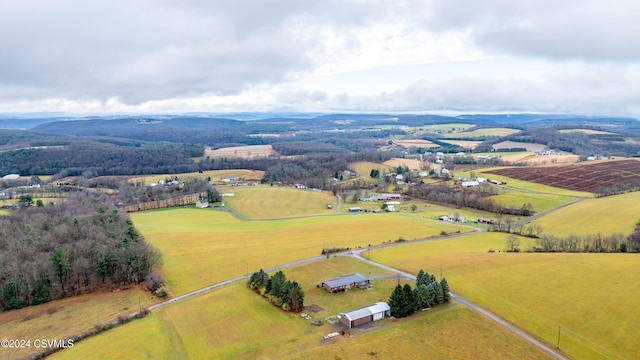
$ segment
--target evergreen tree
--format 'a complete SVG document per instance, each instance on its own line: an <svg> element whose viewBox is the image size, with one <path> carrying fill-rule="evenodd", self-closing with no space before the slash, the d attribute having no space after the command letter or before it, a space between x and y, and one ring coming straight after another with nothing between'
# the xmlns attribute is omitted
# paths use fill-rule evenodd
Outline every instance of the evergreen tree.
<svg viewBox="0 0 640 360"><path fill-rule="evenodd" d="M390 308L390 312L391 316L398 318L403 317L402 314L403 304L405 303L404 296L404 292L402 286L398 284L394 289L389 299L388 304Z"/></svg>
<svg viewBox="0 0 640 360"><path fill-rule="evenodd" d="M428 293L428 302L430 307L435 305L437 304L436 299L435 283L433 282L431 283L430 283L426 286Z"/></svg>
<svg viewBox="0 0 640 360"><path fill-rule="evenodd" d="M438 282L434 282L435 299L436 303L436 304L440 304L444 302L444 295L443 290L439 283Z"/></svg>
<svg viewBox="0 0 640 360"><path fill-rule="evenodd" d="M429 293L426 285L417 285L415 291L416 302L418 306L419 310L430 307L429 300Z"/></svg>
<svg viewBox="0 0 640 360"><path fill-rule="evenodd" d="M417 303L412 289L410 285L409 284L405 284L403 288L404 295L405 299L404 310L404 316L408 316L414 313L417 309Z"/></svg>
<svg viewBox="0 0 640 360"><path fill-rule="evenodd" d="M428 275L423 269L420 269L417 274L416 277L416 286L425 285L425 276Z"/></svg>
<svg viewBox="0 0 640 360"><path fill-rule="evenodd" d="M451 296L450 293L449 286L447 281L446 278L442 278L440 285L442 289L443 293L444 302L448 302L449 301Z"/></svg>
<svg viewBox="0 0 640 360"><path fill-rule="evenodd" d="M287 303L290 311L296 312L301 311L304 307L304 293L301 287L297 282L293 281L289 289L287 296Z"/></svg>

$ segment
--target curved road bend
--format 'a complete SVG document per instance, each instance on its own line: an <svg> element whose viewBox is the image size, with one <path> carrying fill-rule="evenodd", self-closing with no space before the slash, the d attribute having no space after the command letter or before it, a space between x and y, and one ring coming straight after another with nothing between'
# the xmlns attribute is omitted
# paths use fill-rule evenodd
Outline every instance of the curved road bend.
<svg viewBox="0 0 640 360"><path fill-rule="evenodd" d="M450 292L452 298L453 298L458 302L478 312L514 334L524 340L528 342L552 358L560 360L567 360L568 358L560 354L556 350L541 342L529 334L502 318L496 315L461 296L451 293ZM414 280L417 278L413 275L378 263L362 257L362 253L367 249L361 249L351 252L338 254L340 256L344 256L360 260L369 264L386 270L395 272L401 276L407 278Z"/></svg>

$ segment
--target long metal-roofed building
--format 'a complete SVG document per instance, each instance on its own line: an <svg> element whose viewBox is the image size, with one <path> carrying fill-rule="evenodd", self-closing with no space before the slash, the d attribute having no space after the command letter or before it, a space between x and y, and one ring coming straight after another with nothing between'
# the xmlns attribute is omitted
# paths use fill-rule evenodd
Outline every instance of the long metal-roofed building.
<svg viewBox="0 0 640 360"><path fill-rule="evenodd" d="M358 273L347 275L324 281L322 284L323 288L328 291L334 293L338 291L344 291L355 287L366 288L370 287L370 280L363 276Z"/></svg>
<svg viewBox="0 0 640 360"><path fill-rule="evenodd" d="M340 322L346 327L350 328L385 318L390 316L390 306L385 302L378 302L373 304L346 312L340 314Z"/></svg>

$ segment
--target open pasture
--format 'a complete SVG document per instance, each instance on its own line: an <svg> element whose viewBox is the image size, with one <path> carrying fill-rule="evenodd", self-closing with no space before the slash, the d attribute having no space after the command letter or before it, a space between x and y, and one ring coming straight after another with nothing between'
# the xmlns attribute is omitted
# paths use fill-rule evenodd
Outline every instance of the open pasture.
<svg viewBox="0 0 640 360"><path fill-rule="evenodd" d="M371 251L372 260L413 273L421 269L439 275L440 268L451 286L451 290L490 310L552 346L557 344L558 327L561 328L560 350L572 358L587 359L638 358L640 354L636 337L636 325L640 319L640 310L634 300L640 296L640 285L636 280L640 267L635 254L525 253L488 253L487 248L503 249L507 235L496 233L483 233L452 239L426 243L417 243ZM522 238L522 247L526 248L528 239Z"/></svg>
<svg viewBox="0 0 640 360"><path fill-rule="evenodd" d="M495 150L501 149L522 148L526 149L527 151L540 152L546 150L546 145L542 144L532 143L519 142L511 141L505 141L492 145L492 147Z"/></svg>
<svg viewBox="0 0 640 360"><path fill-rule="evenodd" d="M0 358L9 359L25 358L31 353L41 351L33 346L33 339L66 339L74 335L88 330L97 325L104 324L115 319L119 316L129 315L139 310L139 306L147 307L159 301L146 291L136 288L131 290L98 293L76 296L43 304L10 311L0 312L0 338L5 339L32 339L32 347L23 349L10 349L0 348Z"/></svg>
<svg viewBox="0 0 640 360"><path fill-rule="evenodd" d="M461 123L445 123L447 124L425 125L420 128L428 132L438 132L442 133L453 132L458 132L467 130L475 126L471 124Z"/></svg>
<svg viewBox="0 0 640 360"><path fill-rule="evenodd" d="M327 209L327 204L331 204L334 209L337 205L337 198L329 192L321 192L304 189L298 189L289 187L253 186L248 187L235 187L219 189L219 191L227 193L233 193L234 197L227 197L223 198L225 204L246 218L251 219L267 219L293 217L331 214L335 214L335 210Z"/></svg>
<svg viewBox="0 0 640 360"><path fill-rule="evenodd" d="M475 130L451 133L442 134L446 137L461 138L469 138L492 137L500 137L510 135L520 131L515 129L509 128L483 128Z"/></svg>
<svg viewBox="0 0 640 360"><path fill-rule="evenodd" d="M403 238L409 240L439 235L441 231L451 232L472 230L467 227L424 220L419 218L396 216L389 214L351 214L265 221L242 221L227 212L207 209L183 208L173 208L131 214L134 224L150 243L159 249L163 255L164 264L161 270L173 295L181 294L223 280L245 274L247 270L254 271L259 267L266 268L297 260L321 255L321 249L328 247L365 247L369 244L378 244Z"/></svg>
<svg viewBox="0 0 640 360"><path fill-rule="evenodd" d="M354 358L398 358L398 348L405 354L425 354L438 358L475 358L482 359L545 358L541 353L480 315L463 306L445 305L400 320L392 318L376 322L373 329L350 329L351 337L340 336L329 340L321 340L324 335L339 330L324 322L325 317L378 301L386 301L396 283L396 279L375 280L370 290L353 290L332 295L314 285L334 276L358 272L362 274L382 275L385 271L355 260L343 258L331 258L283 270L287 278L298 281L305 291L305 305L317 304L325 309L317 313L304 311L324 323L316 328L298 314L286 313L271 305L263 298L247 289L243 283L233 284L165 307L140 320L135 321L79 343L72 349L59 352L53 358L203 358L265 359L270 358L299 359Z"/></svg>
<svg viewBox="0 0 640 360"><path fill-rule="evenodd" d="M463 148L470 149L475 149L478 145L482 143L482 141L462 140L441 140L441 142L445 143L459 146Z"/></svg>
<svg viewBox="0 0 640 360"><path fill-rule="evenodd" d="M197 172L174 174L164 174L132 177L128 180L131 182L138 182L142 181L148 185L168 178L173 179L176 177L181 180L198 178L199 179L205 179L210 177L212 182L216 182L222 179L228 179L231 175L237 179L254 180L259 181L263 176L265 171L257 170L234 169L232 170L214 170L204 171L201 173Z"/></svg>
<svg viewBox="0 0 640 360"><path fill-rule="evenodd" d="M0 216L10 215L8 214L10 214L9 210L4 209L0 209Z"/></svg>
<svg viewBox="0 0 640 360"><path fill-rule="evenodd" d="M370 173L372 169L378 169L381 174L386 171L388 172L392 170L392 167L378 163L362 161L361 162L349 163L349 167L353 169L356 173L360 174L363 178L368 178Z"/></svg>
<svg viewBox="0 0 640 360"><path fill-rule="evenodd" d="M414 147L419 148L423 148L427 149L428 148L439 147L439 145L427 140L414 139L410 140L397 140L393 142L395 143L402 146L406 148Z"/></svg>
<svg viewBox="0 0 640 360"><path fill-rule="evenodd" d="M621 160L617 161L607 161L595 163L547 167L529 167L507 168L488 171L482 171L491 174L503 175L511 178L528 181L555 187L578 191L594 192L600 186L608 187L618 185L636 182L640 180L640 161L636 160Z"/></svg>
<svg viewBox="0 0 640 360"><path fill-rule="evenodd" d="M393 158L382 163L382 164L393 168L402 167L407 167L411 170L420 170L428 167L428 164L416 159Z"/></svg>
<svg viewBox="0 0 640 360"><path fill-rule="evenodd" d="M273 149L271 145L249 145L245 146L240 146L221 148L214 150L207 146L205 149L204 157L218 158L219 157L229 157L252 158L267 157L272 156L277 154Z"/></svg>
<svg viewBox="0 0 640 360"><path fill-rule="evenodd" d="M574 197L552 194L529 192L525 192L510 188L502 188L500 194L490 197L500 204L508 207L521 208L524 204L529 203L533 206L533 210L538 213L575 201Z"/></svg>
<svg viewBox="0 0 640 360"><path fill-rule="evenodd" d="M640 191L618 195L587 199L559 210L533 221L542 227L544 233L564 237L572 234L581 235L596 234L609 235L620 232L628 236L633 230L635 225L640 219L639 207L640 201Z"/></svg>
<svg viewBox="0 0 640 360"><path fill-rule="evenodd" d="M559 133L569 133L580 132L589 135L606 135L613 134L613 133L605 131L596 130L588 129L562 129L564 130L559 130Z"/></svg>

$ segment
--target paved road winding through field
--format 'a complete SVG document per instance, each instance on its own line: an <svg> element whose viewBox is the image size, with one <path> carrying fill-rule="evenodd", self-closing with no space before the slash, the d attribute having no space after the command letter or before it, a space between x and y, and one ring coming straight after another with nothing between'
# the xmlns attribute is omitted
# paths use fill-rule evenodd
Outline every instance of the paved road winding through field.
<svg viewBox="0 0 640 360"><path fill-rule="evenodd" d="M483 315L517 336L531 344L552 358L566 360L567 358L555 350L509 322L459 295L451 293L451 296L458 302ZM415 276L397 269L381 264L372 261L363 257L362 254L366 251L411 243L439 241L454 238L472 235L482 230L474 227L475 231L467 233L462 233L407 242L391 242L346 252L336 254L333 256L342 256L356 259L387 270L394 272L400 276L415 280ZM241 281L247 280L247 276L243 275L204 287L151 306L146 309L152 311L159 309L165 306L209 291L227 285ZM327 256L317 256L310 258L304 259L264 269L267 273L298 265L321 260ZM583 198L576 198L573 202L567 203L528 218L522 222L531 221L555 211L583 200ZM228 207L226 210L230 212L240 219L247 220ZM137 312L129 316L131 317L136 316Z"/></svg>

